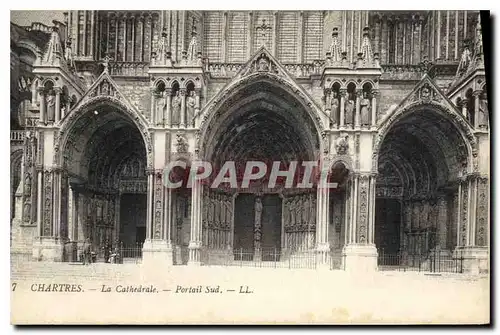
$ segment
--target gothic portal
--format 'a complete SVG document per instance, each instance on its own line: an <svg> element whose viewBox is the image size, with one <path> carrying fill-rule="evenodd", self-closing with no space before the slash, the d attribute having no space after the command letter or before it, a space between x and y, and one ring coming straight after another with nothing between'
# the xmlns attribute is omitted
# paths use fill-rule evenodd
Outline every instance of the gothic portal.
<svg viewBox="0 0 500 335"><path fill-rule="evenodd" d="M29 254L38 260L70 261L86 241L96 250L118 245L128 250L138 249L143 262L166 265L226 264L233 261L284 261L294 255L313 252L319 265L341 256L345 268L376 269L380 255L396 255L399 263L438 252L450 255L462 253L468 270L487 270L489 239L489 115L479 12L467 11L371 12L365 11L70 11L51 25L35 23L28 27L11 22L11 252ZM328 171L328 180L338 185L334 188L270 185L266 180L235 188L223 183L214 188L200 181L174 189L164 187L171 175L164 170L173 161L183 161L187 167L174 170L176 177L185 180L195 162L209 161L216 169L231 161L240 172L250 160L287 166L296 162L318 162Z"/></svg>

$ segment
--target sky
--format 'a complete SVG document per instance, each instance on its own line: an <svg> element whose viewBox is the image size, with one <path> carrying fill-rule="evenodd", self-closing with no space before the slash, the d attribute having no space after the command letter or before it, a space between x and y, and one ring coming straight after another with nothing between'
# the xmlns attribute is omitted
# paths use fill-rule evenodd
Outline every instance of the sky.
<svg viewBox="0 0 500 335"><path fill-rule="evenodd" d="M36 10L29 10L17 11L11 10L10 14L10 18L11 22L21 26L30 26L32 22L39 22L52 27L52 21L57 20L63 22L64 18L63 11L52 10L48 11Z"/></svg>

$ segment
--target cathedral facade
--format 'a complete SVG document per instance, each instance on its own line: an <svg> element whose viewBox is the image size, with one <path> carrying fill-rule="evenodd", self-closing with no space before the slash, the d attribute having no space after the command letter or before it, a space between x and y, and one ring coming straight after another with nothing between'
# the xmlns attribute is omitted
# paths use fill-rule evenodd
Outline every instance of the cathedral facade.
<svg viewBox="0 0 500 335"><path fill-rule="evenodd" d="M77 11L64 12L64 20L21 26L11 22L11 252L29 254L40 261L63 261L86 242L98 250L108 245L141 246L143 263L204 265L208 255L232 258L236 249L252 252L255 260L263 257L259 250L272 249L288 255L313 251L319 264L328 263L330 258L341 255L345 268L375 269L380 254L427 257L436 251L451 255L460 252L469 271L488 269L490 220L489 121L480 17L475 11ZM249 161L280 162L314 161L326 168L337 188L302 188L256 182L246 187L212 187L196 180L190 187L170 188L164 186L170 174L164 168L176 160L188 167L201 160L219 167L230 161L238 165ZM179 175L189 170L177 168Z"/></svg>

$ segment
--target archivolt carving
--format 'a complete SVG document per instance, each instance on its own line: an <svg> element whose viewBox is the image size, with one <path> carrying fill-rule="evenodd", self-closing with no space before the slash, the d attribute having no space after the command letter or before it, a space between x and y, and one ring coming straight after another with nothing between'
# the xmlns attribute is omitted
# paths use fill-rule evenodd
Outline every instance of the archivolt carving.
<svg viewBox="0 0 500 335"><path fill-rule="evenodd" d="M112 106L126 115L137 127L141 134L144 141L147 153L147 166L152 167L152 139L148 129L147 122L141 114L118 97L109 95L100 95L85 101L75 109L64 119L60 129L56 134L54 149L54 164L59 165L63 163L63 160L61 156L61 147L63 154L66 150L66 146L70 143L70 135L77 120L91 109L97 108L100 106Z"/></svg>
<svg viewBox="0 0 500 335"><path fill-rule="evenodd" d="M378 158L383 140L390 130L402 117L414 112L419 111L424 108L429 110L429 112L437 112L446 116L446 118L454 124L456 128L455 130L461 134L464 141L467 145L467 149L469 157L467 160L469 164L470 169L474 169L473 162L473 158L478 152L477 140L470 127L463 118L457 113L449 108L433 101L426 102L422 100L420 100L410 104L399 108L387 119L383 123L379 130L374 143L372 157L373 170L377 170Z"/></svg>
<svg viewBox="0 0 500 335"><path fill-rule="evenodd" d="M324 127L320 118L320 113L324 113L308 94L291 78L277 61L262 48L260 54L264 53L266 64L263 62L258 62L262 55L253 58L240 72L233 81L224 87L219 94L212 98L195 118L201 118L200 131L200 135L197 134L195 147L199 150L204 150L204 143L202 143L205 134L211 130L213 118L221 115L222 107L231 104L231 97L242 88L255 82L261 81L265 81L271 84L280 86L297 99L305 109L308 115L312 119L318 135L323 132ZM255 64L254 68L251 64Z"/></svg>

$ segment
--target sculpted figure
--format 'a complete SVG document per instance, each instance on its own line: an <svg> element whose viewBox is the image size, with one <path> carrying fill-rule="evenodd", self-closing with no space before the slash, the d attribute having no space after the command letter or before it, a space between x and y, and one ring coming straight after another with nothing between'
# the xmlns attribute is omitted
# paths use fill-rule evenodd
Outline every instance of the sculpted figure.
<svg viewBox="0 0 500 335"><path fill-rule="evenodd" d="M157 99L157 124L162 122L163 120L164 113L166 104L166 101L165 92L160 92Z"/></svg>
<svg viewBox="0 0 500 335"><path fill-rule="evenodd" d="M361 119L361 125L363 126L370 125L370 115L371 103L369 98L367 92L363 92L363 97L360 102L361 110L360 109Z"/></svg>
<svg viewBox="0 0 500 335"><path fill-rule="evenodd" d="M486 127L488 123L488 103L486 93L482 93L480 99L479 111L478 118L478 126L481 127Z"/></svg>
<svg viewBox="0 0 500 335"><path fill-rule="evenodd" d="M288 226L289 224L290 216L288 203L288 199L284 199L283 204L283 221L284 226Z"/></svg>
<svg viewBox="0 0 500 335"><path fill-rule="evenodd" d="M194 113L195 109L196 101L195 91L190 91L190 92L186 100L187 119L187 123L190 124L191 124L194 117Z"/></svg>
<svg viewBox="0 0 500 335"><path fill-rule="evenodd" d="M353 123L354 114L355 106L355 101L351 98L353 97L349 97L349 99L346 103L345 110L345 124L348 125L352 125Z"/></svg>
<svg viewBox="0 0 500 335"><path fill-rule="evenodd" d="M338 123L339 107L340 104L339 103L338 95L336 91L333 91L332 94L331 108L330 119L331 124L334 125Z"/></svg>
<svg viewBox="0 0 500 335"><path fill-rule="evenodd" d="M296 204L295 202L295 198L292 198L289 203L289 207L288 208L290 215L289 214L290 220L290 225L293 226L295 225L296 221L295 213L295 209L294 208Z"/></svg>
<svg viewBox="0 0 500 335"><path fill-rule="evenodd" d="M29 222L31 218L31 206L30 202L25 202L24 205L24 220L25 222Z"/></svg>
<svg viewBox="0 0 500 335"><path fill-rule="evenodd" d="M212 225L214 220L214 206L212 197L209 194L208 201L208 221L209 225Z"/></svg>
<svg viewBox="0 0 500 335"><path fill-rule="evenodd" d="M31 176L28 174L26 174L25 181L25 193L28 195L32 194L31 193Z"/></svg>
<svg viewBox="0 0 500 335"><path fill-rule="evenodd" d="M303 223L306 224L309 222L310 206L310 200L308 196L306 195L305 194L303 201L304 206L303 215Z"/></svg>
<svg viewBox="0 0 500 335"><path fill-rule="evenodd" d="M348 153L349 146L348 143L347 138L348 140L348 135L346 134L342 134L337 138L335 146L337 154L340 155L344 155Z"/></svg>
<svg viewBox="0 0 500 335"><path fill-rule="evenodd" d="M175 93L174 97L172 99L172 124L177 126L180 122L181 104L181 98L179 90L178 89Z"/></svg>
<svg viewBox="0 0 500 335"><path fill-rule="evenodd" d="M46 99L47 111L47 120L53 122L55 119L55 94L53 90L51 90L48 95Z"/></svg>

